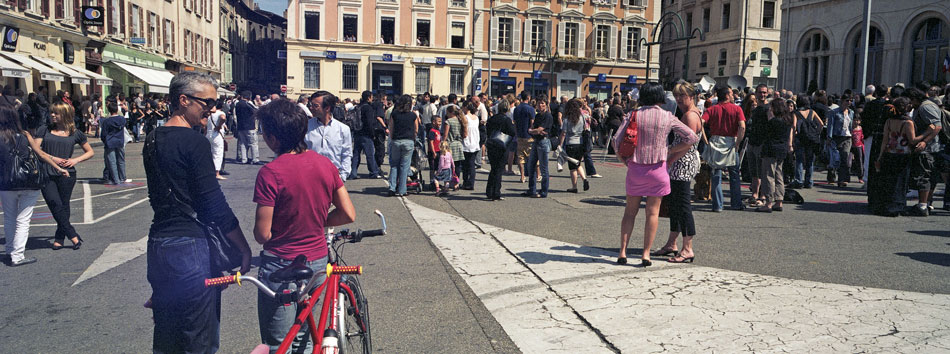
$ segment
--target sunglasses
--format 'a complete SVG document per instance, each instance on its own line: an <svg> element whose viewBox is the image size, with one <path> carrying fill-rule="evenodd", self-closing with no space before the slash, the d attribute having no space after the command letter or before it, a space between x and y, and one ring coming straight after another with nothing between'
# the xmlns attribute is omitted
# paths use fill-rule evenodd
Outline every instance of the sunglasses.
<svg viewBox="0 0 950 354"><path fill-rule="evenodd" d="M186 94L183 94L184 96L202 103L203 108L207 108L215 106L217 100L214 98L201 98Z"/></svg>

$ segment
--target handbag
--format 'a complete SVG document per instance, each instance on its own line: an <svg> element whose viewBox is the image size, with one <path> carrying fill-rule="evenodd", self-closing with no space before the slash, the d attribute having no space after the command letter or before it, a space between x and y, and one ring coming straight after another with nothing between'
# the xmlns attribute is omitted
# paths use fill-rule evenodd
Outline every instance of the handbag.
<svg viewBox="0 0 950 354"><path fill-rule="evenodd" d="M213 275L229 271L242 265L243 256L239 248L222 231L219 226L214 223L204 223L199 220L196 213L193 208L182 200L179 195L179 191L175 188L167 174L166 170L153 166L153 170L161 171L164 181L158 182L159 188L163 182L168 193L176 203L179 210L199 225L205 230L209 253L210 269ZM151 162L157 164L158 160L156 140L154 133L147 136L146 140L145 153L151 157Z"/></svg>
<svg viewBox="0 0 950 354"><path fill-rule="evenodd" d="M491 136L486 143L489 147L500 149L505 149L507 145L511 140L511 136L503 132L499 129L492 133Z"/></svg>
<svg viewBox="0 0 950 354"><path fill-rule="evenodd" d="M40 162L25 136L19 134L15 134L13 147L10 151L10 165L5 168L4 167L1 190L36 190L41 188L47 184L49 180L49 176L44 170L40 168ZM25 154L21 154L21 141L25 143Z"/></svg>
<svg viewBox="0 0 950 354"><path fill-rule="evenodd" d="M627 127L618 132L619 141L616 145L617 147L616 151L618 156L622 159L625 160L630 157L635 153L638 139L637 133L638 133L636 118L637 111L633 111L628 118Z"/></svg>

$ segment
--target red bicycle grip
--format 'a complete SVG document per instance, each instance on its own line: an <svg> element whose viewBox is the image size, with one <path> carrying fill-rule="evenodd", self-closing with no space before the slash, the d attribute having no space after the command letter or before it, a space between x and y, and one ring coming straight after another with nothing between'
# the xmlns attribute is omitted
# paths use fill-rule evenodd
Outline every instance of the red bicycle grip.
<svg viewBox="0 0 950 354"><path fill-rule="evenodd" d="M332 266L332 274L351 274L362 275L362 266Z"/></svg>
<svg viewBox="0 0 950 354"><path fill-rule="evenodd" d="M227 285L232 284L237 282L239 275L231 275L227 276L224 276L216 278L210 278L205 280L205 287L213 287Z"/></svg>

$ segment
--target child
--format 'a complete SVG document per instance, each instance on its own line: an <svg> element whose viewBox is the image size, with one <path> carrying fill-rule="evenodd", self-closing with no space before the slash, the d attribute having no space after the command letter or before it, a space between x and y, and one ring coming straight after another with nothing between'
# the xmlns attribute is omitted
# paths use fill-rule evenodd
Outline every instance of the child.
<svg viewBox="0 0 950 354"><path fill-rule="evenodd" d="M446 193L451 186L449 185L455 175L453 157L447 141L442 141L440 147L440 152L438 155L438 170L433 181L436 191L436 195L440 195ZM446 187L443 189L440 187Z"/></svg>
<svg viewBox="0 0 950 354"><path fill-rule="evenodd" d="M857 115L854 120L854 126L852 133L852 145L851 152L853 156L852 171L858 178L858 182L864 184L864 155L865 149L863 131L861 125L861 118Z"/></svg>
<svg viewBox="0 0 950 354"><path fill-rule="evenodd" d="M431 123L431 129L427 132L428 156L428 164L430 168L430 180L435 180L435 175L438 169L438 163L439 153L441 149L442 142L441 125L441 118L437 115L433 115Z"/></svg>

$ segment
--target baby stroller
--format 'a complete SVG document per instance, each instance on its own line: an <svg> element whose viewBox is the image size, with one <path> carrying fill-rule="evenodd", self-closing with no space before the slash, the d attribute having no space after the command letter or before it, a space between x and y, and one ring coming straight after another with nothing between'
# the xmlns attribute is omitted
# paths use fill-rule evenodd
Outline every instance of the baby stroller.
<svg viewBox="0 0 950 354"><path fill-rule="evenodd" d="M428 171L428 161L425 147L418 141L416 141L414 150L412 155L410 169L406 186L408 191L413 191L420 195L425 188L425 180L423 176L423 171Z"/></svg>

